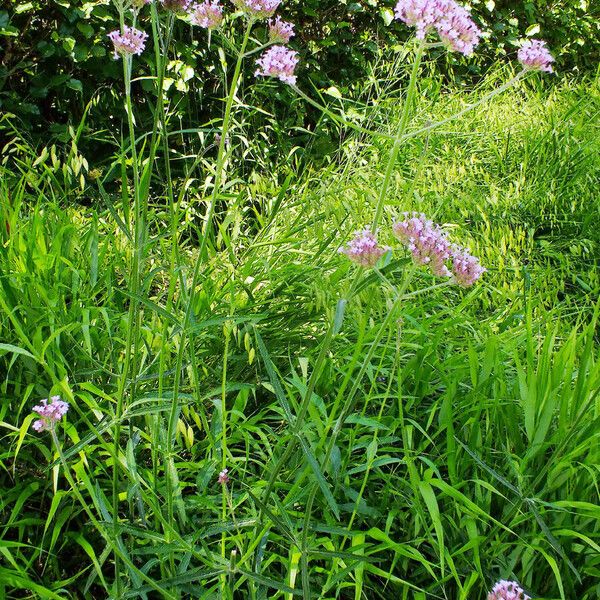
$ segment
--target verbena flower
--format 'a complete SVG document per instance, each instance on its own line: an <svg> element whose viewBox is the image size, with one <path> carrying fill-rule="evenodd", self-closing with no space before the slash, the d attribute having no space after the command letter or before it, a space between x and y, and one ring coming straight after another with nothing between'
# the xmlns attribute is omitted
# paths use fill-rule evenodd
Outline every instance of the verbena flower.
<svg viewBox="0 0 600 600"><path fill-rule="evenodd" d="M456 283L463 287L468 287L474 284L486 270L480 263L478 258L471 255L467 249L458 247L452 249L452 275Z"/></svg>
<svg viewBox="0 0 600 600"><path fill-rule="evenodd" d="M552 63L554 62L554 58L548 50L544 41L532 39L525 42L518 52L518 59L525 69L530 70L539 70L547 72L553 72Z"/></svg>
<svg viewBox="0 0 600 600"><path fill-rule="evenodd" d="M396 236L408 249L411 253L416 264L428 266L434 275L451 278L456 284L466 287L473 285L485 271L477 258L471 255L467 249L450 243L444 231L422 214L414 213L405 213L403 221L394 223L393 231Z"/></svg>
<svg viewBox="0 0 600 600"><path fill-rule="evenodd" d="M282 81L291 85L295 84L297 79L294 73L295 68L299 60L297 56L298 53L283 46L279 45L275 45L265 51L257 61L258 68L255 72L255 76L266 76L277 77Z"/></svg>
<svg viewBox="0 0 600 600"><path fill-rule="evenodd" d="M405 221L393 223L393 231L397 238L407 246L417 264L429 266L434 274L438 276L452 276L446 265L451 256L451 246L444 233L439 226L435 225L422 214L412 213L414 214L405 213Z"/></svg>
<svg viewBox="0 0 600 600"><path fill-rule="evenodd" d="M69 408L69 404L66 402L61 400L60 396L52 396L50 399L50 404L48 404L48 399L42 399L39 405L34 406L32 410L40 415L41 418L35 421L32 426L35 431L39 432L52 429L57 422L66 414Z"/></svg>
<svg viewBox="0 0 600 600"><path fill-rule="evenodd" d="M395 8L395 17L409 26L413 26L417 29L416 38L423 39L428 31L435 23L439 15L438 4L437 0L399 0Z"/></svg>
<svg viewBox="0 0 600 600"><path fill-rule="evenodd" d="M225 485L229 482L228 469L226 468L219 473L218 479L218 483Z"/></svg>
<svg viewBox="0 0 600 600"><path fill-rule="evenodd" d="M204 0L204 2L194 4L191 10L190 19L192 23L201 27L210 29L219 27L223 21L223 8L220 4L219 0Z"/></svg>
<svg viewBox="0 0 600 600"><path fill-rule="evenodd" d="M471 55L481 36L481 32L472 19L468 11L453 0L399 0L395 9L395 16L408 25L416 27L416 37L423 40L428 32L434 28L442 40L451 50L460 52L466 55Z"/></svg>
<svg viewBox="0 0 600 600"><path fill-rule="evenodd" d="M246 16L256 19L260 19L272 17L282 0L231 0L232 2L237 8L242 10Z"/></svg>
<svg viewBox="0 0 600 600"><path fill-rule="evenodd" d="M170 10L174 12L187 12L193 0L160 0L162 5L164 9Z"/></svg>
<svg viewBox="0 0 600 600"><path fill-rule="evenodd" d="M376 234L367 227L356 232L354 238L348 242L346 246L339 249L339 252L344 254L352 261L361 266L370 268L376 265L381 256L389 249L378 244Z"/></svg>
<svg viewBox="0 0 600 600"><path fill-rule="evenodd" d="M459 52L467 56L471 55L479 42L482 32L476 25L467 10L452 0L439 0L440 12L435 24L436 31L442 40L451 50Z"/></svg>
<svg viewBox="0 0 600 600"><path fill-rule="evenodd" d="M291 23L283 21L279 16L274 19L269 19L269 42L286 43L294 36L294 25Z"/></svg>
<svg viewBox="0 0 600 600"><path fill-rule="evenodd" d="M117 30L111 32L107 35L114 45L114 58L117 59L119 55L126 56L135 54L138 55L143 52L148 34L135 28L127 26L124 26L123 34Z"/></svg>
<svg viewBox="0 0 600 600"><path fill-rule="evenodd" d="M500 580L488 595L488 600L531 600L530 596L526 595L522 588L514 581Z"/></svg>

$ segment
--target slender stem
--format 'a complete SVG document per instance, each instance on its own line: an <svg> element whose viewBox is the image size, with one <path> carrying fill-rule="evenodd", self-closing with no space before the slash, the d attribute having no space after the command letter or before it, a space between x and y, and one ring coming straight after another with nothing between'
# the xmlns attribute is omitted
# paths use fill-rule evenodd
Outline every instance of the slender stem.
<svg viewBox="0 0 600 600"><path fill-rule="evenodd" d="M406 97L400 122L396 136L388 161L383 183L381 187L371 230L376 231L382 216L389 186L395 167L400 147L402 143L402 137L406 130L409 120L416 92L417 82L419 70L425 47L425 41L420 41L417 48L413 65Z"/></svg>
<svg viewBox="0 0 600 600"><path fill-rule="evenodd" d="M230 323L226 322L224 325L225 332L225 344L223 360L221 391L221 471L227 468L227 412L226 401L227 379L227 370L229 346L231 332L230 329ZM227 500L228 490L227 485L222 485L222 510L221 519L224 524L227 514ZM221 555L224 561L226 557L226 531L221 532ZM222 594L224 598L227 585L227 579L226 574L222 574Z"/></svg>
<svg viewBox="0 0 600 600"><path fill-rule="evenodd" d="M175 370L172 407L169 416L166 442L167 446L166 457L169 462L173 461L172 450L179 407L178 398L183 360L186 343L185 338L189 333L190 353L193 349L193 333L187 331L193 314L195 292L208 240L212 231L212 222L216 204L220 191L223 176L226 146L226 140L230 124L232 110L238 85L240 79L245 50L249 39L252 23L250 21L247 26L235 67L231 85L227 99L215 171L215 177L209 207L203 229L202 239L189 290L186 309L181 332ZM173 494L171 477L167 476L167 514L170 522L173 518Z"/></svg>
<svg viewBox="0 0 600 600"><path fill-rule="evenodd" d="M117 536L119 504L118 492L119 482L119 458L121 427L121 422L125 404L125 393L134 355L133 348L140 329L141 311L138 311L137 300L139 289L140 271L143 249L143 224L141 220L140 193L138 162L135 141L135 132L131 96L131 57L123 57L126 107L133 174L134 202L134 209L133 213L134 225L133 251L129 284L131 295L128 317L128 323L123 368L119 382L115 415L113 461L112 502L114 535ZM115 575L117 591L120 594L121 586L118 557L115 556ZM125 180L122 185L128 185Z"/></svg>

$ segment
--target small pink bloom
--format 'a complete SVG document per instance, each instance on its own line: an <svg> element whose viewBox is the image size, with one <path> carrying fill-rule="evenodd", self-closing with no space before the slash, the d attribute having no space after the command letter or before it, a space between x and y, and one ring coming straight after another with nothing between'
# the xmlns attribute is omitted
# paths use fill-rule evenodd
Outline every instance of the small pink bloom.
<svg viewBox="0 0 600 600"><path fill-rule="evenodd" d="M41 418L35 421L32 426L35 431L39 432L52 429L57 422L66 414L69 408L69 404L66 402L61 400L59 396L52 396L50 399L50 404L48 404L48 399L42 399L39 405L34 406L32 410L40 415Z"/></svg>
<svg viewBox="0 0 600 600"><path fill-rule="evenodd" d="M374 267L381 257L390 248L385 248L379 245L375 234L368 227L355 232L355 237L348 242L346 246L339 249L339 252L344 254L351 260L360 266L370 268Z"/></svg>
<svg viewBox="0 0 600 600"><path fill-rule="evenodd" d="M255 19L262 19L272 17L282 0L231 0L232 2L237 8L242 10L247 17Z"/></svg>
<svg viewBox="0 0 600 600"><path fill-rule="evenodd" d="M488 600L531 600L530 596L526 595L522 588L514 581L501 580L497 583L487 597Z"/></svg>
<svg viewBox="0 0 600 600"><path fill-rule="evenodd" d="M218 479L218 483L225 485L229 482L228 469L226 468L219 473Z"/></svg>
<svg viewBox="0 0 600 600"><path fill-rule="evenodd" d="M449 277L451 274L445 263L451 257L451 246L444 233L439 226L435 225L422 214L415 213L411 214L405 213L405 221L393 223L393 231L397 238L405 244L412 254L414 260L417 264L429 266L435 275Z"/></svg>
<svg viewBox="0 0 600 600"><path fill-rule="evenodd" d="M256 61L259 68L255 71L255 76L266 76L277 77L282 81L291 85L295 84L297 79L294 73L295 68L299 60L297 57L298 53L283 46L277 45L266 50L261 57Z"/></svg>
<svg viewBox="0 0 600 600"><path fill-rule="evenodd" d="M283 21L279 16L274 19L269 19L269 41L277 43L287 43L294 35L294 25L291 23Z"/></svg>
<svg viewBox="0 0 600 600"><path fill-rule="evenodd" d="M453 51L460 52L466 56L470 56L479 42L482 32L476 25L467 10L452 0L439 0L440 4L440 13L435 25L436 30L442 41Z"/></svg>
<svg viewBox="0 0 600 600"><path fill-rule="evenodd" d="M452 274L456 283L463 287L468 287L474 284L486 270L480 263L478 258L473 256L465 248L455 247L452 252Z"/></svg>
<svg viewBox="0 0 600 600"><path fill-rule="evenodd" d="M115 59L119 58L119 55L126 56L135 54L138 55L142 53L145 47L145 42L149 35L133 27L124 26L123 34L117 30L113 31L108 34L109 39L113 42L114 48L114 57Z"/></svg>
<svg viewBox="0 0 600 600"><path fill-rule="evenodd" d="M399 0L395 8L395 17L409 26L414 26L417 32L416 37L423 40L427 32L435 23L439 15L438 4L437 0Z"/></svg>
<svg viewBox="0 0 600 600"><path fill-rule="evenodd" d="M201 27L210 29L215 28L220 26L223 20L223 9L218 0L205 0L204 2L195 4L192 7L190 18L192 23Z"/></svg>
<svg viewBox="0 0 600 600"><path fill-rule="evenodd" d="M555 60L548 50L544 41L532 39L524 43L518 52L518 59L525 69L530 70L539 70L547 72L553 72L552 64Z"/></svg>

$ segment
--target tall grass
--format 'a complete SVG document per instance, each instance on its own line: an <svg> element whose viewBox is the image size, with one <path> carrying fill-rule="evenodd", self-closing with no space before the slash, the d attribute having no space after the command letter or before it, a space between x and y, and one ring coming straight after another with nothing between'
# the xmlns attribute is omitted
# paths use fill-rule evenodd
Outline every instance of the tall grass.
<svg viewBox="0 0 600 600"><path fill-rule="evenodd" d="M0 195L0 349L2 450L0 454L0 591L8 598L184 598L424 598L480 599L497 578L515 578L536 598L594 600L598 595L600 536L598 498L600 371L597 343L598 293L599 158L597 82L566 83L549 90L528 81L462 120L403 145L382 206L381 236L398 213L414 209L435 217L481 257L488 270L481 285L468 291L444 287L418 293L436 283L399 253L377 274L357 276L337 250L350 232L373 219L390 143L351 136L342 141L335 160L317 169L302 169L301 157L259 174L243 187L234 178L214 203L217 228L214 237L202 237L210 191L193 181L181 209L176 255L167 232L171 219L162 189L151 196L139 292L128 287L132 250L127 190L101 190L89 207L71 202L78 189L95 189L74 139L68 152L31 148L15 131L5 149ZM422 81L418 90L422 122L441 118L478 99L506 75L493 74L469 95L446 93L435 78ZM375 72L372 87L355 104L359 122L396 132L400 120L393 88ZM72 411L60 431L61 457L47 438L32 433L31 404L53 391L72 401ZM123 377L132 302L141 316L132 376ZM199 256L197 239L207 239L193 297L188 294ZM218 484L217 475L225 465L229 470L228 486ZM243 138L244 123L233 123L232 140ZM390 283L407 286L400 298ZM113 496L115 462L120 473Z"/></svg>

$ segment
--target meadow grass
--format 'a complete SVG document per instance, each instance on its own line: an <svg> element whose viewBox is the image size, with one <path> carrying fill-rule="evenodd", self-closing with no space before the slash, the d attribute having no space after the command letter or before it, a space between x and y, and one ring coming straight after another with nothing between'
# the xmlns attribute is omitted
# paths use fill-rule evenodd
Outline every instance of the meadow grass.
<svg viewBox="0 0 600 600"><path fill-rule="evenodd" d="M402 145L380 225L381 241L393 245L389 224L404 211L420 211L444 224L453 238L470 247L488 269L481 283L467 290L443 285L412 264L397 244L393 257L379 270L361 273L337 251L352 231L372 222L390 143L345 134L335 155L318 167L307 167L302 147L268 171L256 156L254 172L229 179L216 207L217 231L208 242L189 321L185 324L187 294L206 216L207 188L201 177L188 181L178 217L178 245L171 244L166 191L157 183L147 215L147 242L140 288L134 295L128 283L132 249L127 190L98 190L88 205L72 201L98 189L74 143L65 151L33 148L14 131L5 149L0 195L0 349L2 450L0 454L0 594L7 598L322 598L483 599L496 579L516 578L533 598L594 600L600 593L600 535L598 497L600 364L597 350L600 138L598 81L565 82L549 88L532 79L424 138ZM401 115L393 81L405 67L374 73L370 86L355 102L356 121L393 132ZM497 71L468 93L447 92L436 77L420 81L416 127L456 112L507 78ZM59 432L60 456L48 437L33 433L31 406L51 392L69 399L73 407ZM139 337L132 357L134 378L121 379L128 351L128 310L134 300L139 308ZM185 325L188 344L176 386L177 358ZM232 139L243 148L245 123L234 121ZM229 470L227 486L216 481L223 466ZM118 471L116 505L112 480ZM127 400L119 417L119 394ZM119 440L111 436L119 420Z"/></svg>

